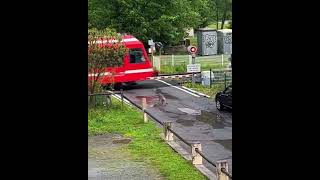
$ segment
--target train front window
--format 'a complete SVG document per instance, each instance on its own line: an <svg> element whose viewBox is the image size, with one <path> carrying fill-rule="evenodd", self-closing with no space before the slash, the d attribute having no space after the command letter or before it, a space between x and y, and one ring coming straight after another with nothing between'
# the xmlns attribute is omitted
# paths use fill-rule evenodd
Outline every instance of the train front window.
<svg viewBox="0 0 320 180"><path fill-rule="evenodd" d="M142 49L138 48L140 49L130 49L129 51L130 59L130 63L144 63L146 61L144 57L144 55Z"/></svg>

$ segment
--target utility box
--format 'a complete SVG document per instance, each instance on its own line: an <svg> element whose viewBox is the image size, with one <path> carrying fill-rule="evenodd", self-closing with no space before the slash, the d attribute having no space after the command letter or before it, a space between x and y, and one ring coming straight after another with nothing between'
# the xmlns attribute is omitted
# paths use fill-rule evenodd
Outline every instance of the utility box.
<svg viewBox="0 0 320 180"><path fill-rule="evenodd" d="M217 46L217 31L213 29L209 28L201 28L197 30L197 34L198 50L198 54L204 56L217 54L218 49Z"/></svg>
<svg viewBox="0 0 320 180"><path fill-rule="evenodd" d="M210 86L210 71L202 71L201 74L202 85L205 86ZM211 70L211 84L213 83L214 79L214 74Z"/></svg>
<svg viewBox="0 0 320 180"><path fill-rule="evenodd" d="M219 54L232 54L232 29L222 29L217 31L218 37L218 50Z"/></svg>

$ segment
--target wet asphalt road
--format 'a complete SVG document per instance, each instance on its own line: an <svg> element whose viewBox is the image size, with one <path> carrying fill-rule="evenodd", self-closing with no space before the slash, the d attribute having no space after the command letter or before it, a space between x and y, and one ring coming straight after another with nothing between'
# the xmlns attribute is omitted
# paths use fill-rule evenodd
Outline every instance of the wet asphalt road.
<svg viewBox="0 0 320 180"><path fill-rule="evenodd" d="M173 121L172 129L189 142L200 142L202 145L202 151L207 157L209 159L214 162L220 160L227 160L229 164L229 172L232 172L232 113L229 111L220 112L216 109L214 99L202 97L197 97L161 82L154 80L150 80L146 81L140 82L133 86L124 88L124 96L141 107L141 98L146 97L148 106L147 110L156 118L163 122L168 121ZM159 100L159 92L166 98L166 104L161 104ZM181 144L186 150L190 151L190 147L182 143ZM204 164L210 169L214 168L205 161ZM173 81L169 81L165 81L174 85L179 85Z"/></svg>

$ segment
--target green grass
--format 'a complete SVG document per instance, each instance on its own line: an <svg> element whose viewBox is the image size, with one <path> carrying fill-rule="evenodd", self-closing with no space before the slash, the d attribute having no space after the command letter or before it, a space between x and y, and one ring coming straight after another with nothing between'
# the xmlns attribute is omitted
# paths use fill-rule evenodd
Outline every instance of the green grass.
<svg viewBox="0 0 320 180"><path fill-rule="evenodd" d="M162 65L161 68L160 72L163 74L167 74L180 73L185 73L187 71L186 66L187 65L178 65L174 66L168 65Z"/></svg>
<svg viewBox="0 0 320 180"><path fill-rule="evenodd" d="M112 133L117 133L123 135L123 136L132 138L131 142L128 146L129 151L137 158L141 158L155 167L159 169L160 173L167 179L182 180L193 180L208 179L192 166L192 164L184 159L178 154L172 150L170 146L160 137L161 130L151 121L147 123L144 123L142 117L142 113L134 109L127 106L122 107L120 102L113 99L112 104L108 109L104 108L89 109L88 120L88 130L89 135L98 135Z"/></svg>
<svg viewBox="0 0 320 180"><path fill-rule="evenodd" d="M165 74L171 74L182 73L186 73L187 71L186 65L178 65L174 66L168 65L162 65L161 68L160 73ZM219 70L227 67L220 65L222 64L201 64L201 71L206 71L210 70L210 67L213 70Z"/></svg>
<svg viewBox="0 0 320 180"><path fill-rule="evenodd" d="M194 90L205 94L208 95L213 98L216 94L217 93L220 91L224 90L225 85L223 84L225 83L217 84L212 84L212 88L203 86L200 84L194 84L193 86L191 82L189 82L187 83L181 84L184 86Z"/></svg>

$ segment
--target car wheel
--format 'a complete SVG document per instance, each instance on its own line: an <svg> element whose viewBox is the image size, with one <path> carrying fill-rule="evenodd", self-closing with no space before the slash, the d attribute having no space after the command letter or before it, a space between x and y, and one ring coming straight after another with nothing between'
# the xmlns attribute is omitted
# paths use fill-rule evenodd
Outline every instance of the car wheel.
<svg viewBox="0 0 320 180"><path fill-rule="evenodd" d="M216 101L216 108L220 111L224 109L224 107L218 98Z"/></svg>

